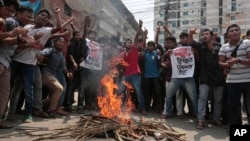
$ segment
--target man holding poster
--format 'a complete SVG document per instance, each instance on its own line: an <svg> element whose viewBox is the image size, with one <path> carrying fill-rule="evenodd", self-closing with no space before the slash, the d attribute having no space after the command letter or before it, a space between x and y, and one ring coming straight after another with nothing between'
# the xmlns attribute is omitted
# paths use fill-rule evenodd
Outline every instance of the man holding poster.
<svg viewBox="0 0 250 141"><path fill-rule="evenodd" d="M166 92L166 96L164 106L164 110L162 115L161 118L168 118L174 115L172 114L173 108L172 109L173 102L173 97L176 93L176 91L182 87L187 91L188 95L190 98L195 114L194 116L196 116L197 110L197 97L195 81L193 76L194 72L195 62L194 53L192 48L187 46L182 48L182 46L176 48L172 50L170 48L167 52L167 56L168 54L170 56L170 60L168 62L170 66L171 64L172 72L171 79Z"/></svg>

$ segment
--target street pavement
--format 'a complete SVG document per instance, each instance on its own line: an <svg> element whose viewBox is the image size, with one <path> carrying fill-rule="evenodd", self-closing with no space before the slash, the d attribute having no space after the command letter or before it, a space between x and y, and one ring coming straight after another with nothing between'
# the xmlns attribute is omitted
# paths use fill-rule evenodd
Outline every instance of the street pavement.
<svg viewBox="0 0 250 141"><path fill-rule="evenodd" d="M73 124L80 119L80 115L76 113L72 113L68 116L67 116L55 119L45 119L37 117L34 117L34 122L30 123L22 123L21 118L22 119L23 115L19 115L17 116L21 119L13 122L8 122L13 125L14 125L14 129L0 129L0 141L31 141L37 138L38 137L33 137L25 134L21 134L26 130L16 130L19 129L39 129L42 131L36 132L33 133L44 133L43 128L53 129L65 127L71 124ZM172 126L177 131L182 133L186 133L186 140L189 141L227 141L229 140L228 129L224 129L210 124L202 130L199 130L195 128L196 120L191 117L187 117L183 119L174 118L168 119L166 119L166 122ZM157 120L157 121L161 120L159 114L153 112L149 112L146 116L143 116L144 120ZM109 139L103 138L92 138L88 140L91 141L104 141L102 140L114 141L114 139L110 138ZM138 113L133 113L131 117L135 120L140 120L142 117L142 115ZM73 141L74 139L70 137L64 138L66 137L62 138L58 138L49 140L50 141L54 140L67 141ZM146 137L145 140L148 141L153 141L156 140L152 137ZM86 111L86 114L95 113L92 111Z"/></svg>

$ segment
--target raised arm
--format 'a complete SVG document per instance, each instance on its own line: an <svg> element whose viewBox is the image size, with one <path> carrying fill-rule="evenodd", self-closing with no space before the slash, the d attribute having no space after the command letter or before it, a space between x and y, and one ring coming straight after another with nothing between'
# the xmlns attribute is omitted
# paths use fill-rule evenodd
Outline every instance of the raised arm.
<svg viewBox="0 0 250 141"><path fill-rule="evenodd" d="M143 35L143 47L146 47L146 41L147 39L148 31L145 27Z"/></svg>
<svg viewBox="0 0 250 141"><path fill-rule="evenodd" d="M53 8L53 11L55 15L56 19L56 26L52 28L51 34L53 34L59 31L60 31L61 27L61 19L60 12L60 8L56 7L58 8Z"/></svg>
<svg viewBox="0 0 250 141"><path fill-rule="evenodd" d="M82 37L82 38L86 38L88 34L88 26L90 23L90 19L89 15L86 15L84 21L84 30L83 28L84 31Z"/></svg>
<svg viewBox="0 0 250 141"><path fill-rule="evenodd" d="M157 26L156 29L155 39L155 43L158 45L159 38L160 30L160 26Z"/></svg>
<svg viewBox="0 0 250 141"><path fill-rule="evenodd" d="M196 33L197 28L194 28L189 30L188 38L188 42L191 46L193 44L194 40L193 39L193 35L198 33Z"/></svg>
<svg viewBox="0 0 250 141"><path fill-rule="evenodd" d="M140 34L140 32L142 29L143 21L141 20L139 20L139 23L137 31L134 39L134 44L136 48L138 43L138 38Z"/></svg>
<svg viewBox="0 0 250 141"><path fill-rule="evenodd" d="M170 36L174 37L172 33L171 33L166 25L163 26L163 27L166 33L167 32Z"/></svg>
<svg viewBox="0 0 250 141"><path fill-rule="evenodd" d="M74 19L72 16L71 18L70 18L61 25L61 26L63 29L66 25L71 23Z"/></svg>

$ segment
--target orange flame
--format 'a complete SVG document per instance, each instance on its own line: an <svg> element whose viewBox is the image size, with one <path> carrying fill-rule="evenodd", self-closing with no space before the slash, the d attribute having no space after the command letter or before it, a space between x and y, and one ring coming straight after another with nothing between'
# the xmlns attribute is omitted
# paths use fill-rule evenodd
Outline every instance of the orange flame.
<svg viewBox="0 0 250 141"><path fill-rule="evenodd" d="M107 73L101 80L101 88L102 86L101 93L97 96L98 104L98 105L100 109L100 114L105 117L114 119L114 118L119 120L120 122L128 124L128 123L132 123L130 116L131 111L134 109L134 105L130 96L128 96L128 100L124 106L123 101L123 96L120 96L114 92L119 89L118 88L117 84L114 81L114 76L117 76L116 73L118 74L117 68L113 66L122 63L125 65L127 65L125 61L117 58L113 58L109 63L111 63L108 65L113 65L111 70L108 75ZM124 83L128 90L129 91L133 89L131 85L128 83ZM130 94L128 91L128 95Z"/></svg>

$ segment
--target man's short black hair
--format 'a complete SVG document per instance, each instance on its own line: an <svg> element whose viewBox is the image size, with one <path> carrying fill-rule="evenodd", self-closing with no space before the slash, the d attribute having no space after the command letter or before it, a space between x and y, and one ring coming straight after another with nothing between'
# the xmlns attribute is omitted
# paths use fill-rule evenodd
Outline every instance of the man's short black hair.
<svg viewBox="0 0 250 141"><path fill-rule="evenodd" d="M79 33L81 32L78 31L74 31L73 33L73 37L74 36Z"/></svg>
<svg viewBox="0 0 250 141"><path fill-rule="evenodd" d="M148 47L150 45L155 46L155 42L153 41L148 41L147 43Z"/></svg>
<svg viewBox="0 0 250 141"><path fill-rule="evenodd" d="M0 3L0 7L8 6L12 6L13 5L16 11L17 11L20 5L19 2L19 0L1 0Z"/></svg>
<svg viewBox="0 0 250 141"><path fill-rule="evenodd" d="M30 12L28 13L33 13L33 9L27 6L20 5L20 6L17 11L17 12L22 13L26 11Z"/></svg>
<svg viewBox="0 0 250 141"><path fill-rule="evenodd" d="M208 31L212 37L214 35L212 30L211 30L207 28L204 29L200 32L202 33Z"/></svg>
<svg viewBox="0 0 250 141"><path fill-rule="evenodd" d="M168 37L166 37L165 41L170 40L174 42L176 45L177 41L176 43L176 38L172 36Z"/></svg>
<svg viewBox="0 0 250 141"><path fill-rule="evenodd" d="M185 37L188 38L188 33L186 32L181 32L179 36L179 38Z"/></svg>
<svg viewBox="0 0 250 141"><path fill-rule="evenodd" d="M246 33L246 36L249 36L250 34L250 29L248 29Z"/></svg>
<svg viewBox="0 0 250 141"><path fill-rule="evenodd" d="M229 25L226 31L227 34L231 28L236 27L240 29L242 28L238 27L240 26L236 24L233 24Z"/></svg>
<svg viewBox="0 0 250 141"><path fill-rule="evenodd" d="M37 17L40 13L44 12L48 14L48 17L50 20L51 16L50 12L46 9L42 9L38 11L36 15Z"/></svg>

